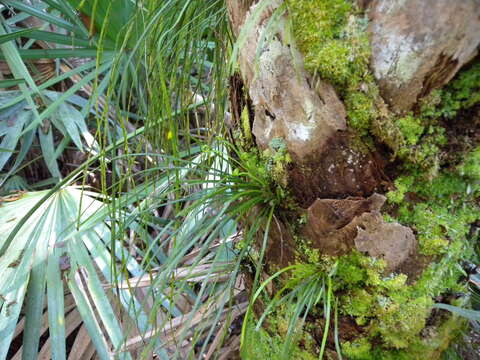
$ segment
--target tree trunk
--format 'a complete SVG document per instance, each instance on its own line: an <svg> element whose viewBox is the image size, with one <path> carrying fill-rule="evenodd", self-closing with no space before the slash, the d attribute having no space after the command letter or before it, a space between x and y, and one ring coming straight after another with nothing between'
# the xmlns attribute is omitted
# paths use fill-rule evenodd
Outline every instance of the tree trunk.
<svg viewBox="0 0 480 360"><path fill-rule="evenodd" d="M480 217L478 196L480 189L480 62L476 56L480 40L480 3L476 0L360 0L355 3L347 0L226 0L232 28L239 41L238 61L241 80L232 81L232 111L238 118L243 106L250 106L255 146L269 154L277 152L280 144L287 148L291 160L277 181L287 188L296 204L295 216L278 214L279 223L271 229L266 254L266 267L271 274L280 268L300 262L324 266L336 262L333 290L338 303L339 342L331 334L327 338L326 354L336 359L340 342L343 355L349 359L397 359L438 358L463 326L463 322L446 312L431 309L434 302L450 302L452 292L466 291L458 264L463 259L471 258L473 253L472 226ZM319 309L296 334L296 346L289 358L314 358L319 354L326 323ZM284 335L280 327L269 325L261 333L262 341L243 348L244 359L279 358L274 346ZM277 310L277 324L286 316ZM270 350L253 351L264 346Z"/></svg>

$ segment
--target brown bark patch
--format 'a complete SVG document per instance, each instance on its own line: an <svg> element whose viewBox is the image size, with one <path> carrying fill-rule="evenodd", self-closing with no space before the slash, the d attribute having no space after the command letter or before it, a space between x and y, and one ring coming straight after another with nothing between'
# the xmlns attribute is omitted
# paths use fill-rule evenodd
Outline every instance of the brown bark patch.
<svg viewBox="0 0 480 360"><path fill-rule="evenodd" d="M256 0L227 0L227 5L228 13L233 32L238 37L241 28L244 23L247 13L250 7L254 2Z"/></svg>
<svg viewBox="0 0 480 360"><path fill-rule="evenodd" d="M396 223L386 223L379 211L385 201L385 196L374 194L368 198L349 198L341 200L329 199L318 199L307 209L307 222L301 233L312 242L312 247L320 250L323 254L335 256L346 254L354 248L373 257L384 259L387 265L386 271L391 272L398 268L416 252L416 239L411 229Z"/></svg>
<svg viewBox="0 0 480 360"><path fill-rule="evenodd" d="M416 239L411 229L397 223L386 223L380 213L375 213L371 214L363 214L358 218L357 235L354 240L355 246L359 251L366 253L370 256L384 259L387 264L386 272L390 272L396 269L407 260L414 252L416 248Z"/></svg>
<svg viewBox="0 0 480 360"><path fill-rule="evenodd" d="M338 321L337 325L332 317L330 321L330 329L334 329L335 325L338 327L338 334L342 342L343 341L351 341L357 339L365 333L365 328L362 327L356 324L354 318L346 316L338 317ZM312 331L312 335L318 344L322 343L326 323L325 319L321 318L322 319L306 319L315 321L315 326ZM327 347L333 352L335 349L335 335L334 331L329 331L327 338ZM336 352L332 354L336 355Z"/></svg>
<svg viewBox="0 0 480 360"><path fill-rule="evenodd" d="M442 148L441 160L443 164L454 167L464 160L465 154L474 149L480 145L480 105L476 105L471 108L460 111L454 119L442 119L440 123L446 130L446 135L448 139L448 144Z"/></svg>
<svg viewBox="0 0 480 360"><path fill-rule="evenodd" d="M276 217L274 217L271 223L267 247L265 254L267 264L275 266L279 268L284 268L295 263L295 254L296 244L292 235L293 231L286 224ZM272 270L279 270L277 269L269 269Z"/></svg>
<svg viewBox="0 0 480 360"><path fill-rule="evenodd" d="M330 138L325 148L320 149L303 161L295 161L289 170L289 187L300 205L307 208L318 198L339 198L349 196L363 196L374 193L382 183L388 180L383 171L386 162L377 154L371 153L366 149L359 149L353 145L355 141L354 136L344 132L339 132Z"/></svg>
<svg viewBox="0 0 480 360"><path fill-rule="evenodd" d="M226 1L232 24L237 34L242 24L249 22L249 26L243 37L238 56L240 71L252 101L255 116L252 130L258 146L263 149L268 148L272 140L280 138L284 141L289 152L297 159L301 161L324 147L330 137L340 130L346 130L346 111L332 86L318 79L314 81L304 69L303 59L291 40L293 36L290 32L286 14L279 16L275 23L275 33L270 35L268 41L263 41L266 33L273 31L267 28L269 20L282 4L281 0L274 0L263 9L261 4L245 1Z"/></svg>

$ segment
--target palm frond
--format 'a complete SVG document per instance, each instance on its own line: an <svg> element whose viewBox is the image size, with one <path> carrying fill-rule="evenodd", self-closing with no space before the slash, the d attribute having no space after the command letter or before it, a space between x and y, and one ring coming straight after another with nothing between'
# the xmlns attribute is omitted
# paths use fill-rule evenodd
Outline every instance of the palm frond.
<svg viewBox="0 0 480 360"><path fill-rule="evenodd" d="M42 334L44 301L47 301L48 326L50 334L49 342L52 359L66 359L66 350L65 339L68 332L66 329L64 293L72 293L77 308L100 357L105 359L109 358L109 352L121 345L123 337L120 323L113 310L111 296L105 291L103 282L113 282L111 269L116 266L116 260L123 259L129 263L130 269L140 275L142 271L133 259L128 259L128 253L117 248L116 257L109 257L112 245L109 221L99 222L93 227L87 230L82 230L82 222L105 207L104 203L96 199L96 195L73 187L65 187L38 207L38 200L45 196L45 191L23 193L1 199L0 242L3 246L6 239L23 215L37 205L36 210L14 237L0 261L0 268L11 281L2 283L0 290L2 305L0 312L0 330L2 334L0 350L0 359L5 359L11 342L15 334L15 330L23 303L25 302L25 314L23 332L23 346L19 351L36 356L40 338ZM130 299L130 295L125 293L126 300Z"/></svg>

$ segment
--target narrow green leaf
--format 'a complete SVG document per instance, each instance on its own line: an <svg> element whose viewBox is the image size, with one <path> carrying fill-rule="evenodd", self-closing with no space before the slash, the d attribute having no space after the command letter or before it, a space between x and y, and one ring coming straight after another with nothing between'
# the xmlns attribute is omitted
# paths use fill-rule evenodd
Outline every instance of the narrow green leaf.
<svg viewBox="0 0 480 360"><path fill-rule="evenodd" d="M451 305L447 304L439 303L433 305L433 307L446 310L463 317L469 319L469 320L480 321L480 311L476 310L466 309Z"/></svg>
<svg viewBox="0 0 480 360"><path fill-rule="evenodd" d="M40 332L42 325L46 280L45 282L45 267L43 262L39 262L32 268L27 290L25 315L26 319L23 339L22 360L29 360L37 358L40 336ZM38 251L46 253L46 246L40 246ZM40 259L45 254L39 254Z"/></svg>
<svg viewBox="0 0 480 360"><path fill-rule="evenodd" d="M21 84L25 83L25 80L23 79L13 79L9 80L1 80L0 83L0 88L6 88L15 86Z"/></svg>
<svg viewBox="0 0 480 360"><path fill-rule="evenodd" d="M60 257L57 249L50 247L49 250L46 279L47 283L47 292L49 331L51 342L52 360L62 360L66 359L66 346L65 325L64 302L64 295L63 282L60 273ZM68 217L62 221L68 220ZM61 218L57 220L62 222Z"/></svg>
<svg viewBox="0 0 480 360"><path fill-rule="evenodd" d="M46 59L69 58L84 58L82 57L91 58L98 56L98 50L94 48L80 48L76 47L74 48L50 49L19 49L18 52L22 59ZM102 53L108 56L113 54L116 52L109 50L107 50ZM4 54L0 54L0 59L6 59L6 56Z"/></svg>
<svg viewBox="0 0 480 360"><path fill-rule="evenodd" d="M75 47L86 47L88 48L92 46L92 41L82 38L74 37L76 36L65 35L48 31L29 29L29 31L19 31L11 34L23 33L18 35L26 38L38 40L48 42L54 44L60 44Z"/></svg>
<svg viewBox="0 0 480 360"><path fill-rule="evenodd" d="M19 10L29 14L36 17L49 23L73 32L79 33L79 29L78 29L71 24L64 20L58 17L52 15L47 12L26 3L14 0L2 0L3 4L9 5Z"/></svg>
<svg viewBox="0 0 480 360"><path fill-rule="evenodd" d="M0 44L2 44L9 41L14 40L18 38L26 36L26 35L31 33L34 31L33 27L32 29L28 29L22 30L17 31L6 34L0 35Z"/></svg>
<svg viewBox="0 0 480 360"><path fill-rule="evenodd" d="M61 178L61 175L55 155L55 147L54 143L52 127L48 125L48 130L45 134L43 129L39 128L37 132L39 137L41 147L43 156L47 167L51 174L55 177Z"/></svg>

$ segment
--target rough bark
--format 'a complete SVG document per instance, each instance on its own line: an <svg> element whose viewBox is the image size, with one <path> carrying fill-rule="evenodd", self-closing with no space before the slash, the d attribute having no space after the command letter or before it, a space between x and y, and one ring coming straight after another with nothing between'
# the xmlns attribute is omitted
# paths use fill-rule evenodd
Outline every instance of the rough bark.
<svg viewBox="0 0 480 360"><path fill-rule="evenodd" d="M331 199L318 199L307 210L308 217L306 225L302 231L307 238L312 240L312 247L320 250L322 254L337 256L349 253L354 248L369 255L386 261L386 272L390 273L400 267L416 249L415 237L411 229L396 223L386 223L381 216L380 211L386 199L383 195L374 194L368 198L351 198L335 200Z"/></svg>
<svg viewBox="0 0 480 360"><path fill-rule="evenodd" d="M299 208L296 220L305 215L304 225L297 227L276 218L272 225L266 253L267 268L273 271L301 260L302 249L305 245L325 256L340 258L354 250L375 259L382 259L385 265L374 280L364 280L356 285L367 289L346 287L344 305L348 308L356 297L374 298L369 306L379 306L376 314L346 313L356 317L357 326L347 325L350 319L340 319L346 328L357 327L358 323L371 321L360 333L372 331L386 349L404 349L421 337L433 342L438 341L436 329L447 318L430 315L432 299L430 289L418 295L413 291L400 300L386 293L389 285L379 278L387 275L405 286L413 286L431 262L441 258L442 253L419 252L418 229L395 222L395 206L389 205L389 221L385 220L382 208L387 198L379 193L394 189L393 178L407 161L413 167L418 165L411 159L422 144L412 146L410 155L390 161L406 143L404 139L396 142L405 115L418 114L421 101L435 89L439 89L453 78L460 68L475 56L480 40L480 1L464 0L452 3L445 0L356 0L357 6L365 11L369 18L368 33L371 49L370 74L374 87L378 87L371 100L376 113L368 131L371 142L367 145L358 130L350 125L346 90L305 70L305 61L288 26L288 12L278 11L284 1L257 2L252 0L226 0L234 34L242 41L238 54L239 67L253 115L253 133L256 145L262 150L271 148L273 140L282 139L293 160L286 172L287 186ZM405 198L411 208L427 200L407 192ZM426 131L436 120L421 124L421 133L427 146L432 134ZM442 338L443 343L429 354L440 354L452 336L445 333ZM360 84L354 91L363 95L372 84ZM425 205L425 212L438 210L439 202ZM469 150L477 145L472 134L468 146ZM449 232L440 224L440 237ZM467 216L457 221L468 227ZM376 265L362 269L369 274ZM446 241L454 242L453 236L445 235ZM376 304L385 300L385 306Z"/></svg>
<svg viewBox="0 0 480 360"><path fill-rule="evenodd" d="M370 4L369 14L370 22L370 34L372 50L372 60L371 65L385 100L396 110L404 111L409 110L417 103L419 99L450 81L460 68L477 54L477 49L480 42L480 3L476 0L462 0L458 1L440 0L433 1L417 0L394 1L390 0L377 0Z"/></svg>
<svg viewBox="0 0 480 360"><path fill-rule="evenodd" d="M305 71L302 57L297 50L286 22L286 15L279 16L277 20L275 36L267 42L262 40L269 20L281 4L281 0L276 0L260 12L256 3L247 10L246 2L227 1L234 32L239 34L242 24L253 21L255 16L260 17L247 33L247 37L239 51L240 70L247 87L254 109L253 133L258 146L263 149L269 148L272 139L283 139L294 161L290 171L291 188L302 205L308 206L318 197L371 194L384 178L382 171L382 161L369 152L367 148L358 148L351 145L355 136L347 129L345 108L331 85L310 75ZM310 176L313 172L318 176Z"/></svg>

